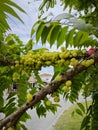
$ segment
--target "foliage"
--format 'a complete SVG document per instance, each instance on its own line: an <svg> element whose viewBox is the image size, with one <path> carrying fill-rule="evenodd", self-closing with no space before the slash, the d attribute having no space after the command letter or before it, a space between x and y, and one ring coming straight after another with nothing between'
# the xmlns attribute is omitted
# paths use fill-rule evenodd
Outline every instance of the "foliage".
<svg viewBox="0 0 98 130"><path fill-rule="evenodd" d="M68 6L71 10L74 6L80 13L83 9L85 13L85 16L80 15L77 17L67 13L60 14L54 18L50 20L46 17L42 19L40 18L33 26L31 32L31 39L25 44L21 41L19 37L14 34L4 35L6 31L10 28L6 20L8 14L4 13L6 12L12 15L21 21L22 21L15 11L13 10L12 6L23 12L26 12L13 2L9 0L5 0L2 2L0 2L1 11L0 20L1 18L0 31L1 35L0 44L0 113L3 113L5 117L4 119L0 120L0 129L9 129L7 128L17 129L17 125L21 129L26 129L22 122L26 122L30 117L26 111L30 108L32 109L34 107L39 117L46 116L48 110L54 113L57 111L57 107L59 107L60 93L66 99L73 103L77 101L81 91L85 98L89 96L93 96L92 104L90 108L87 108L87 113L81 125L81 129L85 128L85 130L91 128L91 130L94 130L98 128L97 124L98 120L97 115L98 114L97 109L98 83L97 76L98 78L98 49L97 51L98 42L96 38L90 34L97 35L97 22L93 23L94 22L86 17L90 14L92 19L92 13L86 12L92 9L94 10L93 13L97 14L96 10L97 6L91 1L86 0L86 4L81 1L76 0L75 2L66 0L62 0L62 3L66 9ZM53 66L54 70L54 74L52 80L49 84L45 86L41 79L39 75L39 70L48 66ZM51 48L55 43L57 47L61 49L59 51L50 52L47 48L43 48L35 50L33 49L34 43L32 37L34 34L36 37L36 42L39 42L40 39L43 44L49 43ZM46 1L48 0L43 0L43 2L39 8L41 11L46 6L47 9L56 5L56 0ZM35 76L38 83L38 87L33 87L28 81L31 75ZM76 110L78 114L82 115L84 111L82 104L78 104L80 109ZM93 47L93 53L88 53L87 47ZM11 86L17 86L17 91L11 92ZM6 96L5 95L5 90L9 90ZM74 49L68 49L68 47L74 47ZM80 19L84 17L84 20ZM83 7L80 5L84 5ZM81 113L80 108L82 111Z"/></svg>
<svg viewBox="0 0 98 130"><path fill-rule="evenodd" d="M49 19L48 21L46 17L44 20L44 18L36 22L33 27L31 32L31 36L35 34L36 34L36 42L37 42L41 39L42 44L45 44L47 41L50 45L50 48L55 42L58 48L59 47L63 44L64 45L63 43L65 43L66 48L70 46L70 47L74 46L75 47L87 47L91 45L92 46L98 46L97 40L93 38L90 34L95 30L91 24L87 24L82 20L77 19L73 16L69 16L71 18L68 18L68 17L69 14L64 13L59 15L55 18L50 21ZM67 20L68 20L68 23L62 23L62 20L64 20L63 22ZM72 25L75 28L71 28ZM74 21L76 22L73 22Z"/></svg>
<svg viewBox="0 0 98 130"><path fill-rule="evenodd" d="M18 15L15 10L15 8L20 11L24 13L26 12L23 10L23 9L13 2L9 0L3 0L5 1L0 1L0 41L1 41L5 32L10 29L10 26L7 21L7 17L10 17L11 14L13 16L22 22L24 21L18 16Z"/></svg>
<svg viewBox="0 0 98 130"><path fill-rule="evenodd" d="M85 19L87 23L89 23L93 24L96 28L98 24L97 20L98 22L98 4L96 0L90 0L92 1L86 0L73 0L75 1L69 0L60 0L59 2L59 4L60 2L63 7L64 11L66 11L66 9L69 9L70 13L71 12L74 10L76 10L79 17ZM46 7L47 9L51 8L53 8L57 2L57 0L53 0L49 1L47 0L43 0L42 4L44 5L40 7L43 7L39 9L44 10L45 10L44 8ZM48 4L48 8L47 7ZM54 6L51 6L52 5Z"/></svg>

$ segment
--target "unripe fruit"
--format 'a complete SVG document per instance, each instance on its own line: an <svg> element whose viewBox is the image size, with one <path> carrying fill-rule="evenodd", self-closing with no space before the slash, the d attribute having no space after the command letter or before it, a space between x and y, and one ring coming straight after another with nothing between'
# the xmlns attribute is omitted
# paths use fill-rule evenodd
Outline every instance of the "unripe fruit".
<svg viewBox="0 0 98 130"><path fill-rule="evenodd" d="M14 81L20 78L20 75L16 72L14 72L13 75L13 81Z"/></svg>
<svg viewBox="0 0 98 130"><path fill-rule="evenodd" d="M87 60L85 64L86 68L87 67L93 64L94 62L94 60L92 59L88 60Z"/></svg>
<svg viewBox="0 0 98 130"><path fill-rule="evenodd" d="M26 97L27 101L31 101L33 98L32 94L28 93Z"/></svg>
<svg viewBox="0 0 98 130"><path fill-rule="evenodd" d="M6 130L14 130L14 128L12 127L10 127Z"/></svg>
<svg viewBox="0 0 98 130"><path fill-rule="evenodd" d="M62 76L58 75L55 77L56 82L57 81L61 81L62 80Z"/></svg>
<svg viewBox="0 0 98 130"><path fill-rule="evenodd" d="M68 58L70 56L70 52L69 52L65 53L65 54L64 58Z"/></svg>
<svg viewBox="0 0 98 130"><path fill-rule="evenodd" d="M82 61L81 64L85 66L86 61Z"/></svg>
<svg viewBox="0 0 98 130"><path fill-rule="evenodd" d="M69 90L69 87L65 86L61 89L65 92L69 92L70 88Z"/></svg>
<svg viewBox="0 0 98 130"><path fill-rule="evenodd" d="M53 97L57 96L57 93L56 92L52 93L51 97L52 96Z"/></svg>
<svg viewBox="0 0 98 130"><path fill-rule="evenodd" d="M78 64L78 60L77 60L74 58L72 58L70 64L72 66L76 66Z"/></svg>
<svg viewBox="0 0 98 130"><path fill-rule="evenodd" d="M86 49L83 49L82 52L84 54L86 54L87 50L86 52Z"/></svg>
<svg viewBox="0 0 98 130"><path fill-rule="evenodd" d="M65 57L65 53L64 52L62 53L58 56L62 59L66 58Z"/></svg>
<svg viewBox="0 0 98 130"><path fill-rule="evenodd" d="M15 67L13 66L11 66L12 71Z"/></svg>
<svg viewBox="0 0 98 130"><path fill-rule="evenodd" d="M76 57L77 55L76 51L75 53L74 51L72 54L73 57Z"/></svg>
<svg viewBox="0 0 98 130"><path fill-rule="evenodd" d="M91 60L84 61L83 60L81 64L87 67L88 67L93 64L94 64L94 60L93 59L89 59Z"/></svg>
<svg viewBox="0 0 98 130"><path fill-rule="evenodd" d="M15 64L19 64L19 61L15 61Z"/></svg>
<svg viewBox="0 0 98 130"><path fill-rule="evenodd" d="M72 85L72 84L71 80L69 80L65 82L65 85L68 87Z"/></svg>
<svg viewBox="0 0 98 130"><path fill-rule="evenodd" d="M54 102L59 102L60 100L60 98L56 96L54 98Z"/></svg>
<svg viewBox="0 0 98 130"><path fill-rule="evenodd" d="M52 102L49 100L47 101L46 102L46 106L51 106Z"/></svg>

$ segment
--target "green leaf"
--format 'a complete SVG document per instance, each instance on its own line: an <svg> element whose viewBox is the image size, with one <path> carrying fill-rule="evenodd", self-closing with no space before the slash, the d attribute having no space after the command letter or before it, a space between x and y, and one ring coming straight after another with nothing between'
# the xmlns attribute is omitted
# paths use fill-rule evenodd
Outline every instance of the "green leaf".
<svg viewBox="0 0 98 130"><path fill-rule="evenodd" d="M81 103L77 103L77 104L82 111L84 114L85 112L85 108L83 104Z"/></svg>
<svg viewBox="0 0 98 130"><path fill-rule="evenodd" d="M36 111L39 117L42 116L46 117L46 110L44 106L43 105L39 105L36 109Z"/></svg>
<svg viewBox="0 0 98 130"><path fill-rule="evenodd" d="M26 112L21 116L20 120L24 122L25 122L29 119L31 119L31 116Z"/></svg>
<svg viewBox="0 0 98 130"><path fill-rule="evenodd" d="M32 39L30 39L25 46L27 51L30 50L32 50L34 43Z"/></svg>
<svg viewBox="0 0 98 130"><path fill-rule="evenodd" d="M43 81L41 79L39 75L39 72L36 70L33 71L37 81L40 85L43 85Z"/></svg>
<svg viewBox="0 0 98 130"><path fill-rule="evenodd" d="M52 80L55 79L55 78L57 75L62 73L63 72L68 70L69 69L68 65L67 67L63 67L57 66L55 67L54 68L54 74L52 78Z"/></svg>
<svg viewBox="0 0 98 130"><path fill-rule="evenodd" d="M84 43L89 37L88 38L89 34L85 32L84 32L81 39L79 44L80 44L82 47Z"/></svg>
<svg viewBox="0 0 98 130"><path fill-rule="evenodd" d="M51 104L53 105L49 106L49 111L51 111L54 115L57 111L58 107L62 107L58 104Z"/></svg>
<svg viewBox="0 0 98 130"><path fill-rule="evenodd" d="M16 106L14 105L17 103L13 102L9 104L8 103L7 107L5 107L4 111L6 115L7 116L14 112L16 110Z"/></svg>
<svg viewBox="0 0 98 130"><path fill-rule="evenodd" d="M41 11L47 2L47 0L43 0L43 1L39 7L39 11L40 9Z"/></svg>
<svg viewBox="0 0 98 130"><path fill-rule="evenodd" d="M6 19L7 17L4 12L0 11L0 32L2 32L2 33L11 28L9 26Z"/></svg>
<svg viewBox="0 0 98 130"><path fill-rule="evenodd" d="M34 24L31 30L30 36L32 39L32 37L37 30L39 26L39 23L40 25L42 21L38 20L40 21L38 21L35 23Z"/></svg>
<svg viewBox="0 0 98 130"><path fill-rule="evenodd" d="M16 93L9 93L9 97L8 95L7 100L16 95Z"/></svg>
<svg viewBox="0 0 98 130"><path fill-rule="evenodd" d="M26 103L26 99L27 91L28 83L26 79L24 81L24 77L22 80L22 77L20 83L19 81L18 92L18 106L21 106L25 101Z"/></svg>
<svg viewBox="0 0 98 130"><path fill-rule="evenodd" d="M90 121L90 115L89 115L85 116L85 117L82 122L80 130L81 130L87 126Z"/></svg>
<svg viewBox="0 0 98 130"><path fill-rule="evenodd" d="M36 34L36 41L38 42L41 36L43 30L45 26L44 23L41 23L38 28Z"/></svg>
<svg viewBox="0 0 98 130"><path fill-rule="evenodd" d="M0 6L0 10L4 10L3 11L10 14L15 17L23 23L23 21L22 20L14 10L15 9L13 9L9 6L6 4L2 4L2 6Z"/></svg>
<svg viewBox="0 0 98 130"><path fill-rule="evenodd" d="M13 98L10 98L8 102L5 107L6 107L11 103L15 101L16 97L11 97Z"/></svg>
<svg viewBox="0 0 98 130"><path fill-rule="evenodd" d="M20 125L22 126L20 127L24 129L22 130L28 130L28 127L27 129L25 125L21 123Z"/></svg>
<svg viewBox="0 0 98 130"><path fill-rule="evenodd" d="M21 12L26 13L22 8L13 2L9 0L4 0L1 2L0 3L5 3L14 7L21 11Z"/></svg>
<svg viewBox="0 0 98 130"><path fill-rule="evenodd" d="M42 32L41 39L43 45L46 41L49 33L52 27L53 26L47 27L45 26Z"/></svg>
<svg viewBox="0 0 98 130"><path fill-rule="evenodd" d="M75 32L75 29L73 29L70 31L69 32L66 38L66 49L69 45L72 46L73 42L73 36Z"/></svg>
<svg viewBox="0 0 98 130"><path fill-rule="evenodd" d="M9 0L2 0L4 1L0 1L0 39L4 38L3 37L3 33L7 31L6 30L10 29L10 27L7 21L7 17L9 17L9 14L15 17L22 22L24 22L22 20L18 15L15 10L15 8L19 11L24 12L22 13L26 13L22 8L13 2Z"/></svg>
<svg viewBox="0 0 98 130"><path fill-rule="evenodd" d="M80 31L78 32L77 32L75 37L74 38L74 47L79 46L81 39L83 35L84 34Z"/></svg>
<svg viewBox="0 0 98 130"><path fill-rule="evenodd" d="M66 34L68 30L68 26L64 26L66 27L61 28L61 30L58 35L57 42L57 47L61 46L62 44L65 40Z"/></svg>
<svg viewBox="0 0 98 130"><path fill-rule="evenodd" d="M0 95L0 108L1 110L4 104L4 100L3 97L1 97ZM1 95L3 96L3 94ZM1 94L1 93L0 92L0 94Z"/></svg>
<svg viewBox="0 0 98 130"><path fill-rule="evenodd" d="M50 38L50 46L54 45L53 44L57 39L59 32L61 28L61 26L59 25L56 26L55 25L51 33Z"/></svg>
<svg viewBox="0 0 98 130"><path fill-rule="evenodd" d="M83 116L82 111L79 109L77 109L75 110L78 115Z"/></svg>
<svg viewBox="0 0 98 130"><path fill-rule="evenodd" d="M74 46L74 47L78 47L76 46L81 47L83 44L84 46L84 42L88 39L89 34L87 32L79 31L78 31L75 36L74 39L74 44L73 42Z"/></svg>

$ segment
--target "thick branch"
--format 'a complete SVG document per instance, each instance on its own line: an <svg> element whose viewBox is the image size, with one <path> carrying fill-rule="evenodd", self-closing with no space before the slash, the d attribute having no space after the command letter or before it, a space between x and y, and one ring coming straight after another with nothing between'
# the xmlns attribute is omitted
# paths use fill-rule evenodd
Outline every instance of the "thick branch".
<svg viewBox="0 0 98 130"><path fill-rule="evenodd" d="M11 125L15 125L15 124L23 114L26 110L32 107L39 102L44 99L47 94L50 94L57 90L61 84L65 83L67 80L71 79L76 75L81 72L87 69L87 68L89 68L84 66L80 64L78 65L74 68L68 71L61 74L62 78L62 79L61 81L57 81L55 80L50 83L45 87L47 88L42 88L42 89L38 91L40 92L35 93L34 97L33 95L33 100L29 102L27 102L22 106L15 112L10 115L7 117L6 117L0 121L0 129L4 128L3 127L8 125L8 127L13 126ZM98 61L98 57L96 52L95 56L94 54L93 57L95 60L96 61Z"/></svg>
<svg viewBox="0 0 98 130"><path fill-rule="evenodd" d="M0 64L1 63L4 65L15 65L15 62L11 60L7 60L6 58L1 58L0 60Z"/></svg>
<svg viewBox="0 0 98 130"><path fill-rule="evenodd" d="M63 73L62 75L62 79L61 81L57 81L55 80L51 82L51 83L46 86L46 88L43 88L33 96L33 100L29 102L27 102L22 106L15 112L10 115L4 119L0 122L0 129L4 127L3 126L7 125L9 122L9 126L12 125L10 126L14 125L15 121L16 123L17 121L21 116L27 109L32 107L37 103L45 98L46 95L52 93L58 89L60 85L69 79L74 78L72 77L84 70L87 69L87 68L81 65L78 65L77 67L73 69Z"/></svg>

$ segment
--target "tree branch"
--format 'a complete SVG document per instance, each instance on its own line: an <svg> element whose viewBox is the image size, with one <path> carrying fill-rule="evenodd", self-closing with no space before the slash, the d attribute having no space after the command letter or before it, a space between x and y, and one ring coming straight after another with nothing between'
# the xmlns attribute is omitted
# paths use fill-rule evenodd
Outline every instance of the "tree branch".
<svg viewBox="0 0 98 130"><path fill-rule="evenodd" d="M3 65L15 65L15 62L11 60L7 60L6 58L1 58L0 61Z"/></svg>
<svg viewBox="0 0 98 130"><path fill-rule="evenodd" d="M24 114L24 112L30 108L31 108L36 104L45 98L47 94L50 94L56 91L57 91L57 90L61 84L65 83L66 81L71 79L76 75L81 72L87 69L89 67L86 67L80 64L77 65L77 66L72 69L62 73L61 76L62 76L62 80L60 81L58 81L54 80L50 83L44 88L43 87L40 91L39 89L39 92L35 93L33 97L33 100L29 102L27 102L23 105L16 111L7 117L6 117L0 121L0 129L3 129L1 128L8 126L6 127L14 126L22 115ZM98 61L98 56L96 52L93 56L94 57L90 56L90 58L92 58L96 61L94 62Z"/></svg>
<svg viewBox="0 0 98 130"><path fill-rule="evenodd" d="M76 68L75 66L75 68L63 73L62 75L62 79L61 81L57 81L55 80L51 82L51 83L46 86L46 88L43 88L33 96L33 100L29 102L27 102L22 106L15 112L10 115L9 116L4 118L4 119L0 121L0 128L1 130L4 126L8 125L8 127L15 125L15 124L23 114L26 110L32 107L37 103L45 98L46 95L52 93L58 89L61 84L62 84L69 79L73 78L75 75L88 68L86 68L86 67L79 64Z"/></svg>

